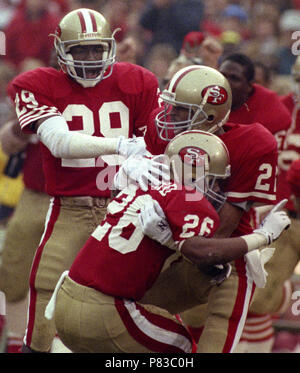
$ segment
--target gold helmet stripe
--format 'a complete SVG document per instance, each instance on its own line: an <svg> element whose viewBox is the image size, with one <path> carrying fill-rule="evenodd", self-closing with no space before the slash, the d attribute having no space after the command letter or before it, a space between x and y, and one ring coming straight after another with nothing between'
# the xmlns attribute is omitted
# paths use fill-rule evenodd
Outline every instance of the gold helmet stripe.
<svg viewBox="0 0 300 373"><path fill-rule="evenodd" d="M88 33L95 32L97 31L97 27L96 20L94 14L87 9L82 9L77 13L79 18L82 30L82 33Z"/></svg>

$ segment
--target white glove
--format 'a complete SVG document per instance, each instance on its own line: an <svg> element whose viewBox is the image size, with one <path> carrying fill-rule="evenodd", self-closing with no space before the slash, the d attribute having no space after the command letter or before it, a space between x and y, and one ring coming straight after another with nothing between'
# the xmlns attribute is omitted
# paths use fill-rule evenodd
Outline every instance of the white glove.
<svg viewBox="0 0 300 373"><path fill-rule="evenodd" d="M263 235L268 239L267 244L269 245L280 236L284 229L288 229L291 223L291 222L285 211L281 211L288 199L284 199L275 206L265 218L260 225L258 229L254 230L253 233L258 233Z"/></svg>
<svg viewBox="0 0 300 373"><path fill-rule="evenodd" d="M265 248L261 250L254 250L246 254L246 267L257 287L261 288L265 287L267 279L268 274L264 267L265 264L270 260L273 255L275 248Z"/></svg>
<svg viewBox="0 0 300 373"><path fill-rule="evenodd" d="M143 155L147 153L146 146L145 142L143 137L127 138L123 137L125 136L120 136L119 139L116 150L117 154L125 156L127 158L132 155Z"/></svg>
<svg viewBox="0 0 300 373"><path fill-rule="evenodd" d="M158 202L155 200L151 199L142 206L141 211L139 215L139 219L143 233L147 236L156 241L157 241L163 245L167 243L172 237L172 232L170 228L164 213Z"/></svg>
<svg viewBox="0 0 300 373"><path fill-rule="evenodd" d="M149 188L149 184L156 186L162 182L170 182L170 178L169 167L161 162L164 160L165 155L160 155L150 158L139 156L132 156L125 160L121 167L119 171L114 178L114 185L116 189L122 190L126 186L130 185L133 182L137 183L140 188L144 191L147 191Z"/></svg>

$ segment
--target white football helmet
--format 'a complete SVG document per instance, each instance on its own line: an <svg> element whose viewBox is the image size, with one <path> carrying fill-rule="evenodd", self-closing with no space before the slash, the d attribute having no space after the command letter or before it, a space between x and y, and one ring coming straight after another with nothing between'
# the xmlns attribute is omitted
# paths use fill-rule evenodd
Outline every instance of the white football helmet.
<svg viewBox="0 0 300 373"><path fill-rule="evenodd" d="M160 98L164 102L163 109L156 115L155 122L159 137L168 141L177 134L183 131L197 129L213 133L225 124L229 116L231 108L232 96L230 85L226 78L217 70L207 66L197 65L192 65L181 69L173 76L165 90L161 93ZM188 109L188 114L186 119L181 121L172 120L172 107L179 107Z"/></svg>
<svg viewBox="0 0 300 373"><path fill-rule="evenodd" d="M116 52L116 45L114 37L116 30L112 33L109 24L102 14L90 9L77 9L64 16L57 27L54 37L55 37L54 44L58 58L58 62L64 71L84 87L93 87L102 80L110 76L112 72L112 67L115 62ZM75 60L70 52L71 48L78 45L82 46L87 45L101 45L103 49L102 59L94 61ZM87 71L99 71L98 75L92 78L87 77ZM110 71L107 70L110 66Z"/></svg>
<svg viewBox="0 0 300 373"><path fill-rule="evenodd" d="M171 172L171 177L181 184L192 186L204 194L207 199L212 203L218 211L226 200L225 195L220 191L216 181L218 179L225 179L230 176L230 158L228 150L226 146L220 138L210 133L198 130L194 130L184 132L178 135L171 140L166 148L165 153L169 160Z"/></svg>

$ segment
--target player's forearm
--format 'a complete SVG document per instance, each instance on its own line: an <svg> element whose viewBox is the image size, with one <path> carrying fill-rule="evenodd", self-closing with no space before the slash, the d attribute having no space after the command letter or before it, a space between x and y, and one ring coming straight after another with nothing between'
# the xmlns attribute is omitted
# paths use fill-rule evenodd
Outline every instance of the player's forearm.
<svg viewBox="0 0 300 373"><path fill-rule="evenodd" d="M248 252L247 243L241 238L225 238L227 239L219 238L209 238L209 239L197 236L187 239L182 245L180 249L181 253L188 259L200 266L206 266L218 264L224 264L231 261L243 256Z"/></svg>
<svg viewBox="0 0 300 373"><path fill-rule="evenodd" d="M39 124L37 131L38 136L40 140L50 151L57 158L75 159L82 158L95 158L101 155L110 154L116 154L117 150L118 138L104 138L96 137L74 131L70 131L64 118L59 116L55 116L46 119L46 120Z"/></svg>
<svg viewBox="0 0 300 373"><path fill-rule="evenodd" d="M240 237L230 238L206 238L197 236L188 239L181 245L180 250L185 257L200 266L206 266L218 264L224 264L242 257L251 251L267 245L267 239L263 235L254 233Z"/></svg>

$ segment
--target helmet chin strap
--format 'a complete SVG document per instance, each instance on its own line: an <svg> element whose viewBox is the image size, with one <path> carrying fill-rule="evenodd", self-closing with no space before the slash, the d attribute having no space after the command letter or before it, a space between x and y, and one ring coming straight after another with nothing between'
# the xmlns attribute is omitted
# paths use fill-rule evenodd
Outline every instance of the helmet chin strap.
<svg viewBox="0 0 300 373"><path fill-rule="evenodd" d="M204 110L203 109L207 102L211 89L207 89L206 93L205 94L201 103L195 112L195 113L191 121L190 129L193 129L193 126L201 124L206 121L208 120L208 116ZM195 123L196 118L200 115L201 114L202 114L204 118L199 122ZM212 132L210 131L209 131L207 132Z"/></svg>

